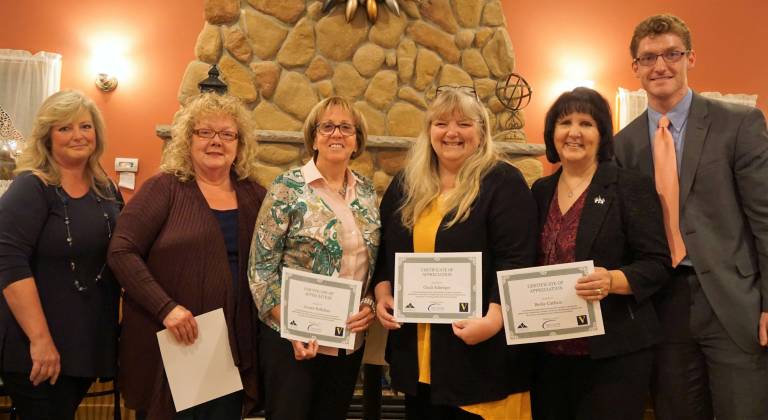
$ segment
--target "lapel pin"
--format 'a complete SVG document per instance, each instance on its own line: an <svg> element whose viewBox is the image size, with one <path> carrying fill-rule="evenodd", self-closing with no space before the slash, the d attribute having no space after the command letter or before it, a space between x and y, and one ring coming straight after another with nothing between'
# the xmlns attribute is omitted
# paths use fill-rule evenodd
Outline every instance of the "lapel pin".
<svg viewBox="0 0 768 420"><path fill-rule="evenodd" d="M596 204L603 205L605 203L605 199L601 196L597 196L594 200L595 205Z"/></svg>

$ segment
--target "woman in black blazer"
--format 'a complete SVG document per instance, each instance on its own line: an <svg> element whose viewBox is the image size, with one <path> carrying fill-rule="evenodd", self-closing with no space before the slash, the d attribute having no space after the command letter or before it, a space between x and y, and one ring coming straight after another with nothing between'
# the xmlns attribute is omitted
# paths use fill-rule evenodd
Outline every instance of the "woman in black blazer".
<svg viewBox="0 0 768 420"><path fill-rule="evenodd" d="M641 419L649 383L652 360L651 346L659 339L659 325L650 297L667 282L671 272L671 262L665 237L660 203L652 181L638 174L619 168L612 162L612 127L610 109L606 100L595 91L587 88L577 88L560 96L547 113L545 128L546 155L551 163L561 162L562 166L555 174L538 180L531 189L539 208L540 235L538 261L542 265L593 260L596 268L594 273L579 280L575 292L586 300L600 301L606 334L587 338L549 342L541 345L532 392L534 419Z"/></svg>
<svg viewBox="0 0 768 420"><path fill-rule="evenodd" d="M490 136L488 115L471 88L441 88L427 113L424 130L413 147L403 172L392 181L381 203L382 237L377 265L374 277L378 317L384 327L390 329L387 353L393 388L406 394L406 419L458 419L499 418L530 419L529 395L531 360L525 348L506 347L495 271L532 266L535 257L536 229L535 203L518 169L499 159ZM471 252L482 252L482 318L455 322L451 324L399 324L392 315L395 259L395 252Z"/></svg>

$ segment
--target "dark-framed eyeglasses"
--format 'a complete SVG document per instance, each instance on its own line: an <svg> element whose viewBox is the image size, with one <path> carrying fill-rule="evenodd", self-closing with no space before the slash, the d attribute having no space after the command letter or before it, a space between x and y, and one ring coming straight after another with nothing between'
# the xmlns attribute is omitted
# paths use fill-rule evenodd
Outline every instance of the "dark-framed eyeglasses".
<svg viewBox="0 0 768 420"><path fill-rule="evenodd" d="M655 65L658 60L658 57L662 57L666 63L675 63L681 60L683 56L687 55L691 50L686 50L684 51L668 51L663 53L657 54L645 54L634 59L633 63L639 64L641 66L647 67Z"/></svg>
<svg viewBox="0 0 768 420"><path fill-rule="evenodd" d="M215 130L206 128L200 129L195 129L191 132L197 136L201 138L208 139L213 139L217 134L221 140L225 142L231 142L237 140L239 137L239 133L226 130L219 131Z"/></svg>
<svg viewBox="0 0 768 420"><path fill-rule="evenodd" d="M316 124L316 128L319 133L326 136L331 136L335 131L338 128L341 135L346 136L351 136L356 134L356 129L355 125L347 123L336 124L330 121L327 121Z"/></svg>
<svg viewBox="0 0 768 420"><path fill-rule="evenodd" d="M473 97L479 101L479 98L477 94L476 89L472 86L448 85L442 85L438 86L435 92L435 98L449 91L453 91L469 95Z"/></svg>

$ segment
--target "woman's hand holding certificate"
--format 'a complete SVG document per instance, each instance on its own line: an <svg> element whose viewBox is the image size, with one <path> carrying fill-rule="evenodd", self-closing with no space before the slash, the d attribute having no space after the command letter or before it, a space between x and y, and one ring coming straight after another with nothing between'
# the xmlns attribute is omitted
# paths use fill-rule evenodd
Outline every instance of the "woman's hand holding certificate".
<svg viewBox="0 0 768 420"><path fill-rule="evenodd" d="M300 342L294 344L295 357L310 358L318 351L315 347L319 345L353 350L355 341L355 331L363 331L371 321L370 307L360 312L361 282L300 271L283 267L281 290L280 319L281 337ZM351 332L347 324L351 321L356 330Z"/></svg>
<svg viewBox="0 0 768 420"><path fill-rule="evenodd" d="M497 272L505 331L508 345L559 340L605 334L599 300L607 295L611 287L612 277L608 271L595 271L592 261L561 264Z"/></svg>
<svg viewBox="0 0 768 420"><path fill-rule="evenodd" d="M481 318L456 321L452 325L453 333L468 345L474 345L487 340L497 334L503 327L503 322L500 305L491 302L487 315Z"/></svg>
<svg viewBox="0 0 768 420"><path fill-rule="evenodd" d="M356 313L350 316L347 320L347 327L351 332L356 333L366 331L375 318L374 312L371 306L363 303L359 306L360 310Z"/></svg>
<svg viewBox="0 0 768 420"><path fill-rule="evenodd" d="M456 321L482 317L482 252L462 252L460 253L397 253L395 259L394 306L394 317L397 322L432 323L440 323L447 324Z"/></svg>

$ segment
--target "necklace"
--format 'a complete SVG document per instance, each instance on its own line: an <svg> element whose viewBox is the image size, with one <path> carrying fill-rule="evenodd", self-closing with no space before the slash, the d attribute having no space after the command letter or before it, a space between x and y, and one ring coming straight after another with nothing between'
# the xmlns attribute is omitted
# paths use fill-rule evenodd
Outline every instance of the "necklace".
<svg viewBox="0 0 768 420"><path fill-rule="evenodd" d="M60 186L55 190L63 205L64 221L66 236L66 240L69 252L68 263L73 276L73 282L76 289L80 292L84 292L88 290L88 285L80 280L78 270L78 266L73 253L74 242L72 236L70 227L71 223L68 207L69 198ZM90 192L87 194L92 194L98 204L104 218L106 226L107 242L111 239L112 233L112 226L111 217L104 207L103 200L97 195ZM106 257L94 280L94 284L98 284L102 278L104 270L106 266Z"/></svg>
<svg viewBox="0 0 768 420"><path fill-rule="evenodd" d="M563 176L561 176L560 181L565 188L567 189L566 193L568 198L573 198L574 194L575 191L580 189L586 182L591 180L592 179L592 175L586 177L581 181L573 188L570 187L565 180Z"/></svg>
<svg viewBox="0 0 768 420"><path fill-rule="evenodd" d="M347 194L347 181L348 183L347 173L345 172L343 181L342 186L337 192L341 197L345 199Z"/></svg>

